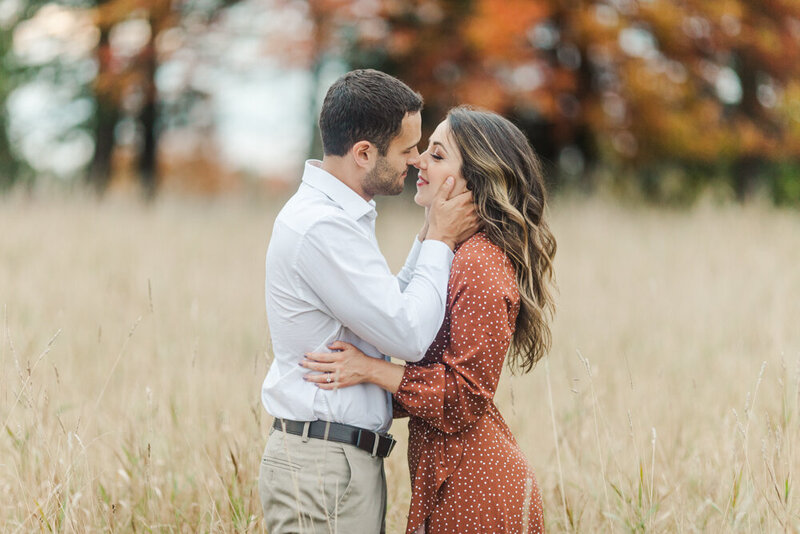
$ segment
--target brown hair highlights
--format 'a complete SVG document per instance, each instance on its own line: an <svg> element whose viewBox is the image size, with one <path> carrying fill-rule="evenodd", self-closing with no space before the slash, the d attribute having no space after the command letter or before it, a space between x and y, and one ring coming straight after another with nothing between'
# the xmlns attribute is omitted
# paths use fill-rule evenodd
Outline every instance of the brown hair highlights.
<svg viewBox="0 0 800 534"><path fill-rule="evenodd" d="M370 69L362 69L349 72L340 77L328 90L321 109L319 123L325 155L342 156L357 142L366 140L377 146L380 155L385 155L392 140L400 131L403 118L409 113L420 111L423 104L422 97L400 80L382 72Z"/></svg>
<svg viewBox="0 0 800 534"><path fill-rule="evenodd" d="M554 283L553 260L557 248L555 239L544 217L546 194L540 162L523 133L508 120L494 113L463 107L453 108L448 114L449 130L459 149L463 161L461 172L472 192L477 211L488 238L505 252L515 268L516 284L520 294L520 306L510 350L509 368L527 373L550 350L551 334L548 321L556 311L551 287Z"/></svg>

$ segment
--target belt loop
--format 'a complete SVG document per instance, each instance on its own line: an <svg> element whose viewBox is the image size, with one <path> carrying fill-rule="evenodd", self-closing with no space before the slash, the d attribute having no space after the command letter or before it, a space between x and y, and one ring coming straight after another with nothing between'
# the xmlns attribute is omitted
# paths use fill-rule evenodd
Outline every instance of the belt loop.
<svg viewBox="0 0 800 534"><path fill-rule="evenodd" d="M374 443L372 453L372 457L375 457L377 454L379 443L380 435L378 434L373 432L374 438Z"/></svg>
<svg viewBox="0 0 800 534"><path fill-rule="evenodd" d="M302 439L303 443L308 442L309 438L308 433L309 433L310 421L305 421L303 427Z"/></svg>
<svg viewBox="0 0 800 534"><path fill-rule="evenodd" d="M330 427L331 424L330 421L326 421L324 433L323 440L327 441L328 439Z"/></svg>

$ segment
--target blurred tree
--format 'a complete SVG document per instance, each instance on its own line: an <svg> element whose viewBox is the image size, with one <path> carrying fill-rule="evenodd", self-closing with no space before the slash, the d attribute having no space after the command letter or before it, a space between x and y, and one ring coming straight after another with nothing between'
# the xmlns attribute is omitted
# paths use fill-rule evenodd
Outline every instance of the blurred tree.
<svg viewBox="0 0 800 534"><path fill-rule="evenodd" d="M592 169L599 163L623 171L622 176L638 176L643 188L658 196L664 187L663 174L676 166L684 168L684 187L693 190L724 171L740 198L746 197L766 165L800 157L800 103L800 3L793 0L727 0L719 3L702 0L507 0L432 0L364 2L309 1L316 30L309 52L312 58L323 57L336 47L351 67L374 67L397 75L426 96L426 128L431 128L451 105L466 103L493 109L515 120L526 132L543 158L557 165L561 175L592 187Z"/></svg>
<svg viewBox="0 0 800 534"><path fill-rule="evenodd" d="M0 151L0 190L9 188L20 181L23 177L31 174L29 167L15 149L9 135L9 114L7 106L9 96L30 75L17 61L13 54L13 42L14 30L18 22L30 16L30 12L38 7L37 2L33 1L26 6L7 12L0 22L0 107Z"/></svg>
<svg viewBox="0 0 800 534"><path fill-rule="evenodd" d="M0 102L3 106L0 110L0 189L5 189L13 185L19 177L21 163L12 149L8 134L8 114L6 106L7 99L13 89L13 74L9 65L9 57L11 48L12 34L10 28L0 27Z"/></svg>
<svg viewBox="0 0 800 534"><path fill-rule="evenodd" d="M782 161L800 158L800 139L797 113L787 113L789 107L798 105L792 93L800 80L800 3L793 0L728 0L724 2L708 2L693 0L680 4L680 9L665 1L647 3L642 10L642 17L657 39L662 56L668 63L665 74L640 93L637 108L653 107L653 101L668 112L665 118L648 121L646 134L654 140L655 155L697 162L712 166L724 163L728 166L736 194L742 200L751 194L760 180L768 173L766 167Z"/></svg>
<svg viewBox="0 0 800 534"><path fill-rule="evenodd" d="M180 24L186 18L192 18L195 22L202 21L206 27L212 24L217 16L226 8L235 4L240 0L218 0L196 1L174 0L110 0L97 7L101 27L109 23L117 24L137 15L145 20L149 29L147 41L131 62L128 71L119 76L110 75L112 87L115 81L122 85L130 85L137 94L139 102L138 119L141 126L142 136L137 163L138 175L146 198L153 199L159 186L158 159L159 137L163 121L161 104L156 83L156 77L162 58L159 43L165 35ZM119 110L122 101L117 100L116 105ZM196 96L192 93L189 98Z"/></svg>
<svg viewBox="0 0 800 534"><path fill-rule="evenodd" d="M87 180L100 195L106 191L112 175L112 158L115 145L114 138L115 128L120 117L119 109L121 98L120 84L115 82L115 75L114 54L110 40L110 31L113 26L112 21L98 16L95 22L99 32L99 36L96 51L97 73L92 84L95 101L94 132L95 149L87 174ZM104 8L110 0L98 0L97 8Z"/></svg>
<svg viewBox="0 0 800 534"><path fill-rule="evenodd" d="M155 78L159 66L158 41L163 34L180 23L181 9L188 11L195 9L215 11L236 0L216 0L203 6L195 6L193 2L180 2L176 0L98 0L94 9L94 16L100 35L96 51L98 70L93 86L97 107L95 122L95 154L88 173L88 180L102 193L110 180L112 155L115 147L114 131L124 112L126 98L134 102L130 107L140 125L141 137L138 148L137 166L138 176L146 198L151 199L155 196L159 182L158 171L158 138L161 125L159 99ZM130 20L139 20L145 22L148 30L146 40L134 54L127 58L117 52L111 44L110 35L115 27Z"/></svg>
<svg viewBox="0 0 800 534"><path fill-rule="evenodd" d="M17 20L4 32L0 41L0 53L10 51L14 33L19 23L34 18L42 8L61 4L90 14L97 31L94 59L96 74L88 85L94 101L94 112L90 120L94 143L94 152L86 173L87 181L102 195L111 180L113 155L118 146L119 128L124 121L127 128L133 123L136 171L146 198L154 198L158 184L158 147L160 130L163 126L162 109L156 83L156 76L162 60L169 55L160 43L168 40L172 45L181 38L164 39L166 35L189 17L195 26L212 24L216 15L238 0L212 0L205 2L177 0L33 0L26 4ZM0 85L0 93L5 97L24 82L24 77L13 78L4 72ZM4 156L8 127L5 123L0 140L0 163L15 161ZM51 65L23 64L20 69L28 73L43 70ZM197 95L188 87L189 100L195 100ZM18 172L7 172L6 176L17 176ZM69 70L70 66L62 65L60 70ZM56 54L56 63L61 58ZM6 61L3 68L8 70Z"/></svg>
<svg viewBox="0 0 800 534"><path fill-rule="evenodd" d="M247 0L271 15L261 44L268 53L293 68L304 67L311 73L310 114L316 122L322 85L344 68L375 67L398 76L425 95L424 125L429 132L453 104L465 103L496 110L518 123L561 178L592 189L598 176L619 176L616 180L633 182L654 197L674 195L688 199L707 182L722 176L744 200L763 179L771 184L776 198L792 197L800 163L800 3L795 0L505 0ZM91 86L97 104L94 119L95 153L87 175L100 192L106 187L120 125L136 124L137 165L144 191L152 196L156 192L158 141L166 110L155 83L156 74L171 51L186 45L183 25L189 19L207 28L232 0L58 0L64 3L89 2L98 31L96 55L97 75ZM147 35L133 50L120 50L113 36L133 24ZM322 151L316 127L309 152L316 155ZM0 79L0 94L9 94L10 78ZM0 46L8 49L10 36L3 36ZM189 86L185 91L193 100L198 92ZM0 154L9 143L0 135ZM42 3L29 2L28 13ZM167 48L163 43L181 41Z"/></svg>
<svg viewBox="0 0 800 534"><path fill-rule="evenodd" d="M79 161L90 143L86 128L91 105L87 98L87 91L81 87L90 69L82 54L92 40L91 27L87 17L81 15L81 0L66 3L62 6L42 0L30 0L26 2L6 2L4 8L0 10L3 43L0 47L0 64L3 108L1 142L6 147L0 159L0 165L13 169L7 173L11 178L6 184L22 179L32 183L41 174L55 175L59 169L69 172L70 163L64 164L66 160ZM53 122L41 126L31 117L45 113L42 108L48 108L47 115ZM12 114L12 104L15 100L23 105L15 107L16 114ZM61 148L68 157L63 158L56 154ZM68 105L57 106L56 100ZM42 98L47 93L52 98ZM70 148L77 148L73 155Z"/></svg>

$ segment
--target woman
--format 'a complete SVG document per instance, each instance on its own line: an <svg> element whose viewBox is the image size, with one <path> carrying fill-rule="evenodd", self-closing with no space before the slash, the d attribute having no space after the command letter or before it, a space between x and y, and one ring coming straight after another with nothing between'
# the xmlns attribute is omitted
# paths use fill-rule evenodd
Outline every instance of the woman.
<svg viewBox="0 0 800 534"><path fill-rule="evenodd" d="M306 378L322 388L331 389L368 381L394 393L395 417L409 416L409 464L412 482L412 497L406 534L543 532L541 497L531 469L492 400L507 352L510 366L527 373L550 347L550 332L547 321L554 309L551 287L556 243L543 216L546 196L539 161L520 130L497 114L458 107L437 127L418 163L419 177L415 202L429 208L438 187L450 176L456 177L456 191L471 189L483 229L457 247L449 281L447 310L443 325L423 360L404 366L366 356L349 344L338 342L331 345L335 353L310 353L301 365L319 373L309 373ZM422 240L427 229L424 225L419 236ZM403 270L413 269L413 260Z"/></svg>

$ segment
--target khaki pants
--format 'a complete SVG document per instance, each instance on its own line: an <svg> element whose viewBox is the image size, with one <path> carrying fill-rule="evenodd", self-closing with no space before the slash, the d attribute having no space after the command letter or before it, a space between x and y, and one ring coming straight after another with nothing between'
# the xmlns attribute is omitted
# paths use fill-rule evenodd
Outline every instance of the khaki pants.
<svg viewBox="0 0 800 534"><path fill-rule="evenodd" d="M382 458L376 457L351 445L311 438L304 441L302 437L271 430L262 459L259 480L259 490L268 534L376 534L384 532L384 520L386 508L386 484Z"/></svg>

